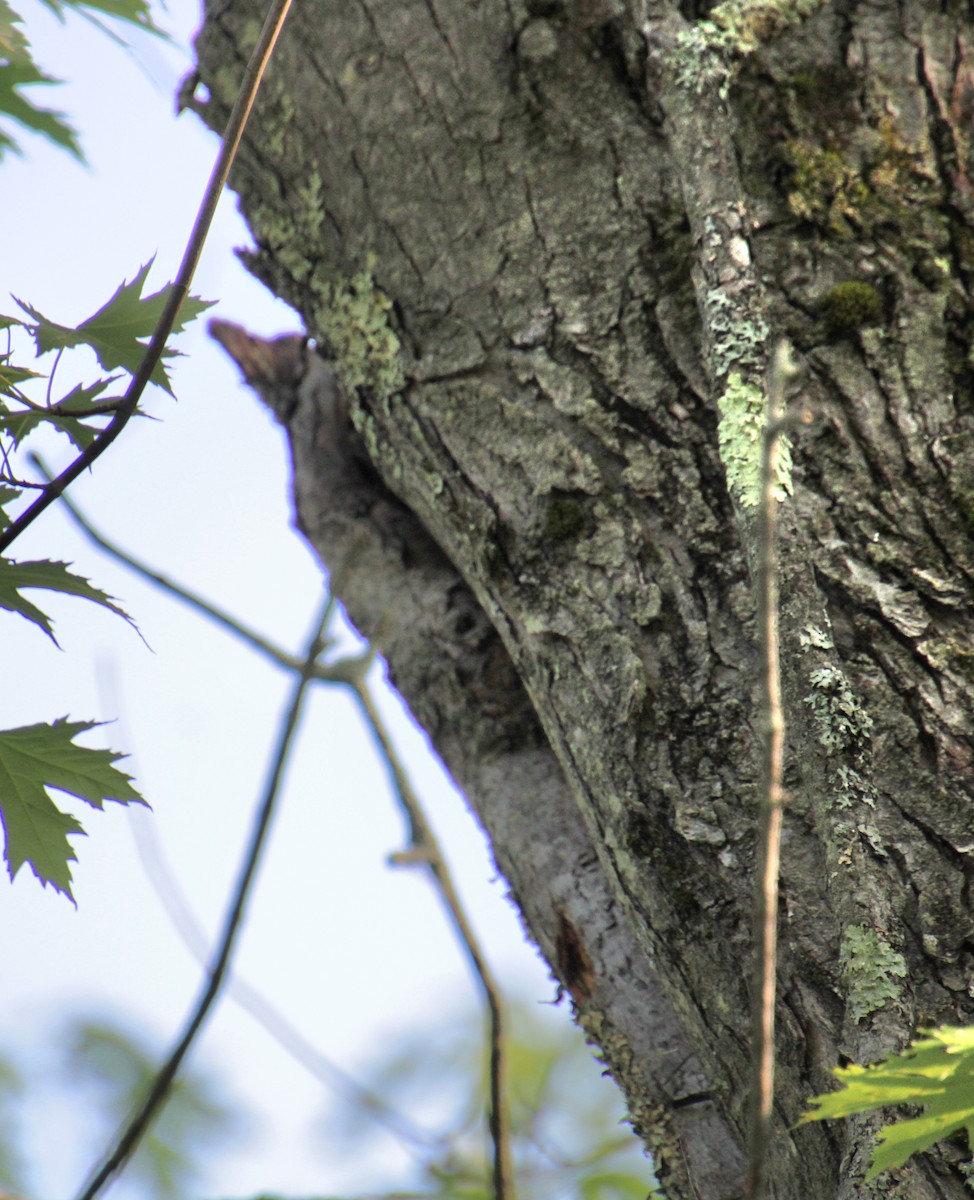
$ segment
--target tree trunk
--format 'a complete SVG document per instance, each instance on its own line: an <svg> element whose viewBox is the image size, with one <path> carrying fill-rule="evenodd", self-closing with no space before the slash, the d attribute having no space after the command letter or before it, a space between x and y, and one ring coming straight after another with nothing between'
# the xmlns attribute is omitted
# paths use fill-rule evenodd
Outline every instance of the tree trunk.
<svg viewBox="0 0 974 1200"><path fill-rule="evenodd" d="M299 311L327 364L299 338L263 343L225 325L218 334L288 426L299 524L327 566L352 620L384 653L393 679L485 826L526 924L618 1081L671 1200L731 1200L742 1192L756 794L753 441L769 357L779 336L790 338L801 368L794 402L812 421L792 437L791 494L781 506L781 639L789 743L780 936L776 1133L770 1159L774 1198L962 1197L964 1148L950 1144L871 1185L863 1182L876 1121L792 1126L842 1058L867 1063L904 1046L919 1024L974 1020L971 904L974 675L974 370L971 357L974 206L969 168L974 72L970 10L955 2L814 6L807 0L725 0L706 20L648 0L367 0L351 5L316 0L293 9L233 179L256 239L251 268ZM211 4L197 47L206 96L189 104L221 128L263 15L253 1Z"/></svg>

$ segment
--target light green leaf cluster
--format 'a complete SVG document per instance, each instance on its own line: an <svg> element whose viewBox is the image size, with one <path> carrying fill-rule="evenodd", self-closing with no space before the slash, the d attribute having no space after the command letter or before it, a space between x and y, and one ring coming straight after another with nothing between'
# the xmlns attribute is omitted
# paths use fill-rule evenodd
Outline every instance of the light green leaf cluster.
<svg viewBox="0 0 974 1200"><path fill-rule="evenodd" d="M751 509L758 507L761 491L761 463L762 441L766 418L766 399L762 390L753 384L744 382L740 374L734 373L729 377L726 389L718 402L721 418L718 430L718 446L730 490L742 508ZM779 440L778 468L775 490L776 499L783 500L792 494L791 470L792 466L791 448L787 438L783 437Z"/></svg>
<svg viewBox="0 0 974 1200"><path fill-rule="evenodd" d="M95 726L95 722L70 722L63 717L50 725L38 724L0 732L0 813L5 833L5 858L11 880L25 862L29 862L36 878L72 898L69 862L76 859L67 837L85 832L79 822L56 806L46 790L54 788L74 796L99 810L108 799L118 803L145 803L127 776L112 764L122 755L106 750L97 750L75 745L72 739Z"/></svg>
<svg viewBox="0 0 974 1200"><path fill-rule="evenodd" d="M240 1130L242 1115L232 1103L220 1080L198 1065L181 1072L157 1121L146 1134L126 1171L131 1187L148 1200L181 1197L200 1193L200 1176L205 1156L217 1144ZM157 1075L160 1052L141 1033L98 1019L76 1017L62 1036L60 1069L66 1082L83 1093L77 1098L91 1107L111 1129L119 1127L137 1109Z"/></svg>
<svg viewBox="0 0 974 1200"><path fill-rule="evenodd" d="M586 1200L663 1200L638 1140L622 1124L624 1116L620 1095L608 1084L577 1029L537 1011L537 1005L513 1002L508 1005L509 1021L505 1044L508 1078L510 1148L522 1196L575 1197ZM420 1163L421 1178L409 1194L435 1200L493 1200L494 1190L482 1132L470 1113L484 1111L489 1094L480 1015L471 1010L458 1022L439 1020L434 1035L423 1029L393 1047L380 1046L368 1075L372 1090L401 1112L422 1112L434 1096L446 1128L456 1131ZM361 1109L342 1102L330 1115L335 1151L355 1159L369 1158L378 1128ZM394 1200L404 1194L398 1189L375 1200ZM476 1080L476 1092L471 1096L471 1081Z"/></svg>
<svg viewBox="0 0 974 1200"><path fill-rule="evenodd" d="M924 1115L883 1127L868 1176L901 1166L912 1154L923 1151L959 1130L966 1130L969 1143L974 1146L974 1029L945 1026L930 1030L903 1053L868 1067L853 1065L834 1070L843 1090L814 1097L809 1103L817 1107L803 1115L802 1122L839 1118L878 1111L894 1104L922 1105Z"/></svg>
<svg viewBox="0 0 974 1200"><path fill-rule="evenodd" d="M387 398L401 390L405 382L401 357L401 344L387 318L393 303L375 284L372 274L374 262L370 255L365 269L346 281L324 283L320 289L322 301L315 313L316 330L326 342L328 356L333 362L344 389L350 394L360 387L369 388L380 398Z"/></svg>
<svg viewBox="0 0 974 1200"><path fill-rule="evenodd" d="M903 956L893 949L891 945L874 930L861 925L854 925L847 928L842 940L839 957L843 980L847 989L847 1009L854 1022L859 1023L867 1016L883 1008L888 1001L896 999L901 992L894 979L907 976L907 968Z"/></svg>

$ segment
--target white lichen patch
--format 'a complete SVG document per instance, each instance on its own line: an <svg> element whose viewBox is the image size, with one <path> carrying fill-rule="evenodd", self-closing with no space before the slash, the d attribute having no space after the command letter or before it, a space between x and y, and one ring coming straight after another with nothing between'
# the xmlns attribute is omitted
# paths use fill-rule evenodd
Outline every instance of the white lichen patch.
<svg viewBox="0 0 974 1200"><path fill-rule="evenodd" d="M723 0L711 10L707 19L697 22L681 36L680 80L694 86L695 91L704 90L691 75L692 66L699 63L707 52L731 58L744 58L786 30L799 24L823 5L821 0Z"/></svg>

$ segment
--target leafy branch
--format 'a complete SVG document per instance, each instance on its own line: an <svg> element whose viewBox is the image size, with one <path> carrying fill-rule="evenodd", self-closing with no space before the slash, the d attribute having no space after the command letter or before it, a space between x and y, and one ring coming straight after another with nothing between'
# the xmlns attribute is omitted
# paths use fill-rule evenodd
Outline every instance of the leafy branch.
<svg viewBox="0 0 974 1200"><path fill-rule="evenodd" d="M928 1031L901 1054L894 1055L873 1066L850 1065L833 1071L843 1090L814 1097L810 1102L816 1108L804 1114L800 1123L872 1113L896 1104L920 1105L925 1111L921 1116L886 1125L880 1132L867 1178L903 1165L911 1155L928 1149L937 1142L962 1129L966 1131L969 1145L974 1146L974 1029L946 1026Z"/></svg>
<svg viewBox="0 0 974 1200"><path fill-rule="evenodd" d="M165 293L154 329L129 385L109 423L61 474L45 486L39 497L0 534L0 552L4 551L75 479L91 466L119 435L133 415L146 385L156 377L166 344L188 295L191 282L218 203L234 160L263 75L290 7L291 0L273 0L248 64L223 137L219 154L208 183L175 281ZM158 294L148 299L150 303L159 300Z"/></svg>
<svg viewBox="0 0 974 1200"><path fill-rule="evenodd" d="M40 378L38 372L12 361L12 353L0 354L0 462L0 551L4 551L115 440L136 411L144 389L151 382L171 392L165 362L174 352L166 347L169 336L209 306L189 293L191 281L259 86L291 2L274 0L248 65L175 282L146 297L142 293L152 262L146 264L91 316L74 327L56 322L25 301L16 301L28 319L0 316L0 330L22 328L32 336L38 357L56 351L55 372L65 350L87 346L109 376L76 388L52 405L53 370L45 406L29 401L21 386ZM125 776L96 757L105 753L73 745L71 738L93 723L68 723L64 720L0 732L0 810L6 837L6 859L11 878L26 860L40 880L71 896L69 862L75 858L66 837L84 832L78 821L56 807L45 789L58 787L99 808L106 799L143 802ZM43 589L81 596L126 617L110 598L60 562L16 562L0 558L0 607L30 620L54 640L50 618L22 593L24 589ZM25 107L14 89L22 83L44 81L35 70L17 13L0 0L0 112L13 112L21 122L77 149L56 115L40 118L37 110ZM67 435L80 452L65 471L41 485L38 497L15 519L9 520L5 510L29 485L13 476L9 460L25 438L46 422ZM144 0L87 0L81 7L121 18L155 31ZM126 390L118 400L99 400L119 369L132 376ZM44 0L62 20L66 4L79 6L79 0ZM88 418L109 416L108 424L98 430L87 424ZM0 130L0 153L15 144Z"/></svg>

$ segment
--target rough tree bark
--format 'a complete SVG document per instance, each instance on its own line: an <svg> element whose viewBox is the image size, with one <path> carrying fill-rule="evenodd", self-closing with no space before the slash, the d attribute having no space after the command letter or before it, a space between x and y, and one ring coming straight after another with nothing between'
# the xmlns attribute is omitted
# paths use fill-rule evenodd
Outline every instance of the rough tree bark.
<svg viewBox="0 0 974 1200"><path fill-rule="evenodd" d="M971 901L974 698L974 371L971 358L974 213L970 167L974 74L970 8L959 3L725 4L706 15L659 0L308 0L294 8L233 180L257 242L248 264L296 309L338 376L300 338L264 343L226 325L218 333L290 431L298 522L330 571L352 619L386 656L392 677L481 819L525 922L613 1071L672 1200L728 1200L741 1194L757 742L748 433L775 338L790 337L802 367L801 400L816 419L793 439L792 497L782 505L782 639L789 740L780 948L778 1119L772 1166L774 1197L962 1197L964 1148L950 1144L871 1186L863 1182L875 1121L792 1128L809 1095L829 1088L829 1069L844 1058L866 1063L903 1046L919 1023L974 1020ZM188 104L221 127L262 16L255 0L212 1L198 45L201 88Z"/></svg>

